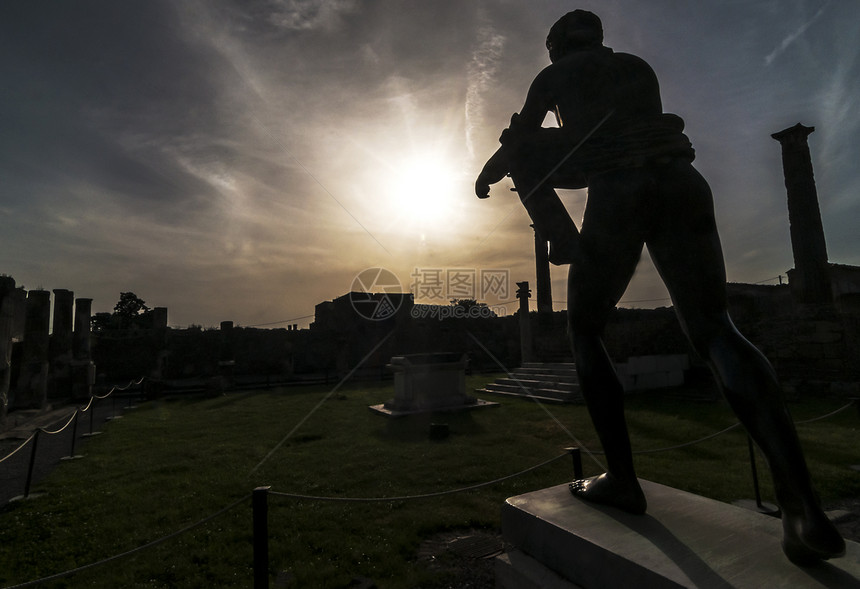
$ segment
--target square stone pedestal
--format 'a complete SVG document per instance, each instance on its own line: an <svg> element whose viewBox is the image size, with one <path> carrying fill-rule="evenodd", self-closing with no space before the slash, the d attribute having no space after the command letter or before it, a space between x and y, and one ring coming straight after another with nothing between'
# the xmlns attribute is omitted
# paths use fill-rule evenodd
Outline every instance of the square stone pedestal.
<svg viewBox="0 0 860 589"><path fill-rule="evenodd" d="M460 353L442 352L399 356L391 358L390 367L394 373L395 397L384 404L370 406L371 411L393 417L425 413L459 411L498 405L465 394L465 371L467 364L467 357Z"/></svg>
<svg viewBox="0 0 860 589"><path fill-rule="evenodd" d="M780 545L783 530L779 519L647 481L640 481L649 503L647 515L634 516L613 508L586 503L572 496L566 484L510 498L502 509L502 528L505 541L515 548L496 560L496 584L501 589L528 589L542 587L573 588L717 588L860 588L860 544L849 542L846 556L806 568L795 566L783 555Z"/></svg>

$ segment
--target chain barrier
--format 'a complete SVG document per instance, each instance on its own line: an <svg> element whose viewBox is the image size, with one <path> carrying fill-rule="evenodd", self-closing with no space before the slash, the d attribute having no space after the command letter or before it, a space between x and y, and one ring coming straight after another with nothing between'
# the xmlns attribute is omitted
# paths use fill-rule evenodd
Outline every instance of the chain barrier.
<svg viewBox="0 0 860 589"><path fill-rule="evenodd" d="M76 416L77 416L79 412L76 408L71 415L65 425L63 425L60 429L52 431L47 430L44 428L38 428L43 434L52 435L58 434L65 430L69 425L71 425Z"/></svg>
<svg viewBox="0 0 860 589"><path fill-rule="evenodd" d="M122 553L85 565L35 580L11 586L6 587L3 589L21 589L38 585L47 582L56 580L130 556L156 546L201 526L231 510L251 497L250 493L244 496L218 511L194 523L167 535Z"/></svg>
<svg viewBox="0 0 860 589"><path fill-rule="evenodd" d="M690 446L715 438L736 428L740 427L741 423L737 422L732 425L715 433L698 439L693 441L677 445L653 449L634 451L633 454L641 454L654 453L671 450L679 449ZM603 454L602 450L600 453Z"/></svg>
<svg viewBox="0 0 860 589"><path fill-rule="evenodd" d="M819 421L837 414L845 410L854 405L857 400L853 398L849 403L827 414L818 417L796 422L796 425L805 424L814 422Z"/></svg>
<svg viewBox="0 0 860 589"><path fill-rule="evenodd" d="M417 495L367 498L357 497L336 497L318 496L272 491L268 491L271 495L297 499L342 502L389 502L431 498L469 491L496 484L523 475L567 456L569 453L564 453L531 467L516 473L485 482L455 489Z"/></svg>
<svg viewBox="0 0 860 589"><path fill-rule="evenodd" d="M90 396L86 406L82 408L73 409L66 424L58 430L50 431L41 426L36 429L45 435L54 435L63 432L74 420L79 414L83 414L90 410L96 400L103 400L109 397L116 391L125 391L132 387L141 385L144 381L146 377L142 377L136 381L132 380L126 386L113 386L105 395L101 396L94 394ZM0 465L19 451L31 441L36 433L30 435L25 441L7 455L0 459ZM55 423L67 418L63 417L54 422Z"/></svg>
<svg viewBox="0 0 860 589"><path fill-rule="evenodd" d="M27 439L11 452L0 460L0 464L9 459L18 452L26 446L29 442L33 440L35 434L31 434Z"/></svg>
<svg viewBox="0 0 860 589"><path fill-rule="evenodd" d="M459 493L493 485L522 475L570 455L566 452L522 471L482 483L450 490L417 495L367 498L355 497L339 497L319 496L273 491L269 491L270 495L297 499L342 502L384 502L403 501L415 499L423 499ZM717 437L740 427L741 423L737 422L719 431L686 443L658 448L634 451L634 454L644 454L675 450L691 446ZM851 407L856 402L852 401L833 411L821 416L807 420L795 422L798 425L818 421L835 415ZM596 454L604 454L604 451L590 451ZM586 448L581 448L587 452Z"/></svg>

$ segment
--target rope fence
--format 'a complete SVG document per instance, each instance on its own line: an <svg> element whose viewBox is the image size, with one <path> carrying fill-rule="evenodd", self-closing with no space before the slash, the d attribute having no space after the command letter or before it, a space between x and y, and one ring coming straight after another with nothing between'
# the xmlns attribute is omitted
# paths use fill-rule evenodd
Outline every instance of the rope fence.
<svg viewBox="0 0 860 589"><path fill-rule="evenodd" d="M393 502L432 498L460 493L494 485L526 474L565 457L569 453L564 453L521 471L489 481L468 486L449 490L415 495L384 497L337 497L305 495L301 494L269 491L270 495L295 499L336 502Z"/></svg>
<svg viewBox="0 0 860 589"><path fill-rule="evenodd" d="M27 446L32 444L24 483L23 498L29 498L37 460L40 437L45 436L56 436L63 433L71 426L73 430L69 454L62 457L68 459L75 457L75 446L78 436L78 422L81 415L88 413L90 418L89 423L89 432L81 436L92 436L98 433L93 431L95 422L96 402L112 397L114 402L110 414L106 419L116 418L116 397L115 392L127 390L134 386L143 384L144 378L139 379L130 381L126 386L114 386L104 395L91 395L85 407L79 407L72 409L70 414L56 420L54 424L64 422L62 426L57 429L48 429L48 427L37 427L30 436L0 460L0 466L10 460Z"/></svg>
<svg viewBox="0 0 860 589"><path fill-rule="evenodd" d="M567 448L565 453L555 456L523 470L488 481L448 490L411 495L380 497L348 497L322 496L276 491L267 486L255 488L251 495L245 495L217 511L185 527L135 548L76 568L24 583L8 586L3 589L21 589L60 579L107 564L152 548L197 528L230 511L251 498L253 516L253 553L254 589L263 589L269 587L268 524L268 496L314 501L362 503L377 502L396 502L434 498L467 492L490 486L522 476L568 456L572 457L575 478L582 478L582 468L580 448ZM77 417L81 412L91 409L94 395L84 410L76 409L60 429L51 431L40 427L23 443L0 461L5 461L33 441L31 463L35 455L40 434L49 435L58 434L77 422ZM656 449L642 450L636 453L651 453L681 449L715 438L739 427L739 422L717 432L690 442ZM796 422L802 424L817 422L838 414L855 404L858 399L853 399L848 403L833 411L818 417ZM131 383L125 388L115 387L106 395L97 398L105 399L116 390L125 390L134 384L141 385L142 379L136 383Z"/></svg>
<svg viewBox="0 0 860 589"><path fill-rule="evenodd" d="M205 524L226 513L247 500L251 495L246 495L214 513L196 522L169 534L135 548L95 562L35 580L11 586L6 587L3 589L21 589L60 579L125 558L154 547L188 532Z"/></svg>

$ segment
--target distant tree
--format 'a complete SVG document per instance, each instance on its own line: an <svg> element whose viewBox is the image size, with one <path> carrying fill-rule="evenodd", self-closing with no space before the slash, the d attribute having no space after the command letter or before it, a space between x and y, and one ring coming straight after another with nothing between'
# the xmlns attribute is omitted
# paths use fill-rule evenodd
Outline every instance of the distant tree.
<svg viewBox="0 0 860 589"><path fill-rule="evenodd" d="M486 306L486 303L479 303L474 299L457 299L455 298L450 301L451 306L457 306L462 307L467 310L471 309L472 307L479 306Z"/></svg>
<svg viewBox="0 0 860 589"><path fill-rule="evenodd" d="M120 299L114 307L114 315L126 318L135 318L150 311L149 307L146 306L145 302L132 292L121 292Z"/></svg>
<svg viewBox="0 0 860 589"><path fill-rule="evenodd" d="M462 307L468 317L496 317L497 315L488 307L487 303L479 302L474 299L456 299L451 299L450 305L456 307Z"/></svg>
<svg viewBox="0 0 860 589"><path fill-rule="evenodd" d="M132 292L121 292L119 301L115 305L113 313L96 313L91 319L91 325L94 332L101 332L110 329L151 328L151 311L144 301Z"/></svg>
<svg viewBox="0 0 860 589"><path fill-rule="evenodd" d="M95 314L91 318L91 328L93 332L98 333L114 328L114 318L112 314L105 312L100 312Z"/></svg>

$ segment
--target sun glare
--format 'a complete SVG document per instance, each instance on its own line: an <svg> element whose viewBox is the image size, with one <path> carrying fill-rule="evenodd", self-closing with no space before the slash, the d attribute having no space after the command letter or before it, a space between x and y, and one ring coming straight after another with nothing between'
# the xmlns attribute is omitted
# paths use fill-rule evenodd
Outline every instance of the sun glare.
<svg viewBox="0 0 860 589"><path fill-rule="evenodd" d="M390 206L398 221L424 227L439 226L451 218L458 191L463 189L459 187L455 166L441 157L428 154L423 156L414 156L403 160L393 170L388 191Z"/></svg>

